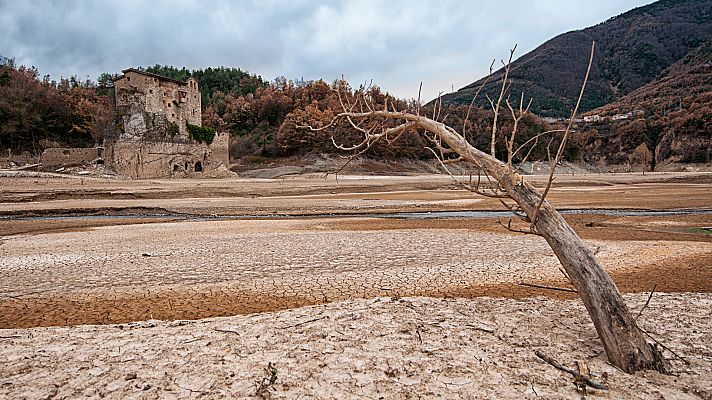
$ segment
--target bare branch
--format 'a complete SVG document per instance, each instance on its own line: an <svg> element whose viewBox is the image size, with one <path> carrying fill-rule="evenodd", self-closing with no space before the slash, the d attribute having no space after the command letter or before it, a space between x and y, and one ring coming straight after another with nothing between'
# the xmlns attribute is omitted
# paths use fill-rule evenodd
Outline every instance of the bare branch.
<svg viewBox="0 0 712 400"><path fill-rule="evenodd" d="M365 134L365 135L369 135L371 132L366 130L355 124L351 118L347 116L346 118L347 120L354 129Z"/></svg>
<svg viewBox="0 0 712 400"><path fill-rule="evenodd" d="M641 328L641 331L654 342L665 350L669 351L674 356L685 363L685 364L689 366L690 362L686 359L678 354L673 350L662 343L653 337L650 333L645 330Z"/></svg>
<svg viewBox="0 0 712 400"><path fill-rule="evenodd" d="M507 81L513 55L516 49L517 45L516 45L510 50L510 54L508 62L504 65L504 74L502 86L498 100L496 104L497 105L493 105L494 113L494 118L492 128L491 140L490 145L490 155L495 158L495 150L497 127L497 122L499 113L499 109L504 96L505 92L507 88Z"/></svg>
<svg viewBox="0 0 712 400"><path fill-rule="evenodd" d="M476 99L483 88L488 82L492 75L493 67L495 61L494 58L489 68L489 71L487 76L474 95L468 107L465 119L464 118L463 124L462 137L466 140L467 135L466 124L470 117L471 111Z"/></svg>
<svg viewBox="0 0 712 400"><path fill-rule="evenodd" d="M575 289L567 288L554 287L541 285L531 284L522 282L518 285L524 286L543 289L558 291L568 292L573 293L578 293Z"/></svg>
<svg viewBox="0 0 712 400"><path fill-rule="evenodd" d="M559 270L568 281L571 282L571 279L568 274L563 268L559 267Z"/></svg>
<svg viewBox="0 0 712 400"><path fill-rule="evenodd" d="M438 104L440 98L442 94L442 92L439 92L439 93L434 104L433 105L433 110L431 119L433 120L437 120L436 115Z"/></svg>
<svg viewBox="0 0 712 400"><path fill-rule="evenodd" d="M420 116L421 100L422 82L422 80L420 83L418 95L417 104L417 110L416 115L419 116Z"/></svg>
<svg viewBox="0 0 712 400"><path fill-rule="evenodd" d="M352 151L364 147L359 151L351 155L345 163L336 171L331 174L335 175L338 181L338 174L357 157L363 154L367 151L382 138L387 138L388 134L393 133L397 133L396 138L392 140L395 141L403 133L413 129L412 123L406 123L394 128L389 129L384 131L380 134L369 134L360 144L348 148L336 144L333 135L331 138L333 145L341 150ZM327 178L330 173L326 172L325 178ZM375 130L376 126L371 129Z"/></svg>
<svg viewBox="0 0 712 400"><path fill-rule="evenodd" d="M404 134L413 130L403 130L399 132L398 132L395 138L391 139L388 138L386 134L385 138L386 143L390 145L391 144L395 142Z"/></svg>
<svg viewBox="0 0 712 400"><path fill-rule="evenodd" d="M426 149L430 150L443 168L453 180L455 182L467 190L472 192L486 197L499 198L509 198L509 195L505 193L501 193L499 194L495 192L491 193L485 192L479 189L479 184L475 187L456 178L446 166L446 162L437 155L433 149L426 147ZM461 159L456 162L462 161Z"/></svg>
<svg viewBox="0 0 712 400"><path fill-rule="evenodd" d="M517 205L509 205L502 200L500 198L500 203L506 208L514 215L523 221L529 223L530 221L526 214L522 212L521 208Z"/></svg>
<svg viewBox="0 0 712 400"><path fill-rule="evenodd" d="M491 107L492 111L496 110L495 109L495 106L493 100L490 98L488 94L485 94L485 96L489 103Z"/></svg>
<svg viewBox="0 0 712 400"><path fill-rule="evenodd" d="M584 385L589 386L596 389L604 390L608 390L608 387L602 384L592 380L588 376L584 376L577 372L562 365L558 362L552 358L544 354L538 350L535 351L536 356L551 365L557 369L570 374L577 380L575 381L581 381Z"/></svg>
<svg viewBox="0 0 712 400"><path fill-rule="evenodd" d="M550 172L546 187L542 195L539 203L532 218L532 224L536 224L540 210L547 196L552 184L556 167L560 161L570 132L584 92L589 76L593 61L595 49L595 41L593 41L591 47L590 58L584 79L578 99L574 109L572 112L569 122L557 152L554 164L550 164Z"/></svg>
<svg viewBox="0 0 712 400"><path fill-rule="evenodd" d="M514 153L513 148L514 142L516 138L518 131L518 126L520 121L527 113L531 104L531 98L525 110L523 107L524 93L521 93L518 114L511 105L507 98L506 103L511 113L514 122L509 141L505 139L507 151L507 165L510 170L512 170L512 165Z"/></svg>
<svg viewBox="0 0 712 400"><path fill-rule="evenodd" d="M333 126L340 118L339 116L335 116L330 123L322 127L316 128L315 128L310 125L297 125L296 128L303 129L308 129L311 131L315 132L325 130Z"/></svg>
<svg viewBox="0 0 712 400"><path fill-rule="evenodd" d="M513 172L518 173L520 172L524 164L528 159L530 155L536 146L538 142L538 139L534 141L534 143L529 149L526 155L524 156L519 164L518 168Z"/></svg>
<svg viewBox="0 0 712 400"><path fill-rule="evenodd" d="M368 136L361 142L355 145L350 147L346 147L338 144L335 141L334 137L332 135L331 139L334 146L340 150L347 151L354 151L359 149L369 144L371 138Z"/></svg>
<svg viewBox="0 0 712 400"><path fill-rule="evenodd" d="M515 155L523 148L533 141L538 141L538 139L542 136L552 133L562 132L566 131L562 129L558 129L556 130L550 130L540 133L533 137L528 140L520 146L514 152L513 156L517 156Z"/></svg>
<svg viewBox="0 0 712 400"><path fill-rule="evenodd" d="M462 157L459 157L455 159L450 159L442 160L441 163L444 164L453 164L465 161Z"/></svg>
<svg viewBox="0 0 712 400"><path fill-rule="evenodd" d="M635 318L635 320L638 320L640 318L644 311L648 306L655 292L657 285L658 284L654 284L654 286L651 291L646 302L641 309Z"/></svg>
<svg viewBox="0 0 712 400"><path fill-rule="evenodd" d="M530 229L521 229L512 227L511 225L512 219L511 221L511 217L506 225L501 222L502 221L497 221L500 225L506 229L511 232L517 233L537 235L538 236L542 236L540 233Z"/></svg>

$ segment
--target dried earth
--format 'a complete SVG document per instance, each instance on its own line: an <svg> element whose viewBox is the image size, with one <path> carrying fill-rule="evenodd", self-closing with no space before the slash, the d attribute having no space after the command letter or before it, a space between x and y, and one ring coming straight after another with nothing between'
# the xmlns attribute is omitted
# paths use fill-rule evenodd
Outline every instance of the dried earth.
<svg viewBox="0 0 712 400"><path fill-rule="evenodd" d="M508 234L501 228L491 233L482 228L498 226L493 220L456 220L425 223L377 218L320 219L177 222L113 226L31 235L15 235L4 239L0 252L3 267L0 273L0 327L19 327L111 323L150 319L189 319L267 311L340 300L396 295L400 296L471 297L479 296L516 297L551 292L520 285L524 283L553 286L566 286L557 261L543 238ZM592 240L589 245L599 247L599 258L625 291L648 291L657 283L659 291L711 291L712 241L647 240Z"/></svg>
<svg viewBox="0 0 712 400"><path fill-rule="evenodd" d="M712 397L712 296L708 294L655 294L639 321L640 325L686 360L671 359L674 376L645 371L631 377L608 364L595 331L579 301L537 297L522 299L452 299L418 298L354 300L269 313L191 321L152 321L113 325L0 330L0 398L134 398L157 399L189 398L414 399L444 398L449 399L580 399L572 378L538 359L533 353L537 349L573 369L577 359L585 362L596 380L609 386L609 391L589 389L586 398L635 399L708 399ZM643 307L647 294L625 296L635 313Z"/></svg>
<svg viewBox="0 0 712 400"><path fill-rule="evenodd" d="M575 357L589 360L594 371L608 374L612 398L710 398L712 256L711 213L640 216L593 214L567 215L567 219L597 253L624 293L657 291L644 318L646 326L692 365L676 362L677 379L649 373L632 380L606 364L592 326L571 293L529 286L567 286L555 258L541 238L508 233L492 218L409 219L385 218L377 214L406 211L499 210L502 205L456 189L449 177L433 175L403 176L339 176L304 175L279 179L167 180L128 181L0 170L0 329L0 397L23 398L66 396L160 398L208 395L239 397L255 396L267 362L275 362L279 382L262 390L262 396L317 398L455 398L525 397L578 398L569 378L536 359L532 349L539 349L571 366ZM550 201L560 209L710 209L712 173L663 173L572 176L559 176ZM211 318L240 314L251 315L177 323L153 321ZM628 295L632 305L641 308L645 294ZM367 300L380 297L408 298L404 301ZM526 177L541 186L542 177Z"/></svg>

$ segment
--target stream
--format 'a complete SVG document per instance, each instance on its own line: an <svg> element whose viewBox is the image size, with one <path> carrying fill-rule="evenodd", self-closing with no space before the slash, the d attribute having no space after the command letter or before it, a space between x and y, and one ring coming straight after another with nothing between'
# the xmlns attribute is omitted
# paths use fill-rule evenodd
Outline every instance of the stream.
<svg viewBox="0 0 712 400"><path fill-rule="evenodd" d="M468 210L463 211L441 211L373 213L331 213L309 214L281 214L259 215L199 215L168 212L146 212L111 214L96 214L70 213L42 215L0 215L0 221L65 221L80 220L84 221L126 219L164 219L194 221L228 220L251 219L286 219L309 218L383 218L406 219L466 219L507 217L511 215L510 211L500 210ZM693 215L705 215L712 214L712 209L686 209L664 210L634 209L564 209L558 211L563 215L594 215L643 217Z"/></svg>

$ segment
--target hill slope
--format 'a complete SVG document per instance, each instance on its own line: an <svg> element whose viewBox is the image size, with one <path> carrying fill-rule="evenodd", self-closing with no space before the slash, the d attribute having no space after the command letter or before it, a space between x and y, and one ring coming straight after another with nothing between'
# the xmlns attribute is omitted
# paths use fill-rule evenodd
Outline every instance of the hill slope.
<svg viewBox="0 0 712 400"><path fill-rule="evenodd" d="M705 103L709 104L712 100L712 41L707 41L687 54L681 59L663 71L657 79L639 88L611 103L592 111L591 114L610 115L642 110L648 115L666 115L677 110L687 108L691 105L699 103Z"/></svg>
<svg viewBox="0 0 712 400"><path fill-rule="evenodd" d="M597 25L588 28L559 35L513 62L510 73L512 81L510 93L517 94L524 92L526 97L533 97L532 110L543 116L567 116L575 103L588 60L591 43L594 39L598 45L587 90L582 103L582 111L587 111L614 101L655 79L661 72L707 40L712 40L712 0L662 0L650 5L634 9ZM479 80L443 97L443 104L456 104L469 103L484 79ZM491 97L497 97L504 71L498 70L483 91ZM477 100L480 105L486 105L485 95Z"/></svg>
<svg viewBox="0 0 712 400"><path fill-rule="evenodd" d="M588 114L600 116L600 121L586 125L581 136L581 143L585 148L586 161L596 163L628 164L634 166L642 164L645 169L655 169L656 165L661 165L678 162L683 163L707 163L712 161L712 79L712 40L695 49L661 73L660 77L612 103L592 111ZM616 119L616 115L625 117L625 119Z"/></svg>

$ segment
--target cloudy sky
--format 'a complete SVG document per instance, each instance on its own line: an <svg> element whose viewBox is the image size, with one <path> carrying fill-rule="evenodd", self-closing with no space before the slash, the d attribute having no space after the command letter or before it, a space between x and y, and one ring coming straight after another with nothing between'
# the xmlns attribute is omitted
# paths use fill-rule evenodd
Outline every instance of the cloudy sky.
<svg viewBox="0 0 712 400"><path fill-rule="evenodd" d="M15 57L18 64L35 65L42 75L49 74L55 79L75 75L95 79L102 72L117 72L128 67L162 64L198 68L221 65L241 68L269 80L278 77L333 80L343 76L354 84L371 80L400 97L417 98L419 82L423 81L423 99L428 100L442 91L456 90L485 74L492 59L505 57L511 45L518 44L518 54L522 55L557 34L594 25L628 10L652 2L648 0L511 0L502 3L471 0L338 0L328 1L306 0L204 0L125 0L117 1L85 0L0 0L0 56Z"/></svg>

